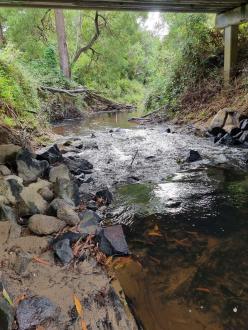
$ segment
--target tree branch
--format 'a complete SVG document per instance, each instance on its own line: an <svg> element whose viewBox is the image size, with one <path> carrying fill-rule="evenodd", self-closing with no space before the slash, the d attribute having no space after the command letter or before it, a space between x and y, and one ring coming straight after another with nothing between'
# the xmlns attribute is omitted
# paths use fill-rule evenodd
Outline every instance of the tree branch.
<svg viewBox="0 0 248 330"><path fill-rule="evenodd" d="M95 42L96 42L100 35L100 28L99 17L101 17L104 21L105 22L104 24L106 27L106 19L96 11L95 16L94 22L95 26L95 32L93 36L86 46L79 48L76 52L71 63L71 66L73 66L77 61L81 55L83 53L89 51L87 50L92 50L92 47Z"/></svg>

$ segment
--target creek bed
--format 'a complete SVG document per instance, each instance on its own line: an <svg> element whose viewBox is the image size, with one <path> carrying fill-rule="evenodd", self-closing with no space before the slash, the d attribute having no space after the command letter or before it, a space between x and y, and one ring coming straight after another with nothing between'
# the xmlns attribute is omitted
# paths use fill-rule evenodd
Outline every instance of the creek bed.
<svg viewBox="0 0 248 330"><path fill-rule="evenodd" d="M248 322L248 261L247 257L248 249L247 241L248 229L248 174L245 162L248 153L244 149L215 146L211 140L197 137L187 131L172 126L172 133L167 133L164 125L141 127L127 121L128 113L100 114L84 121L68 121L56 125L54 132L62 135L61 142L69 136L77 137L90 146L93 140L98 148L86 148L80 154L94 165L94 172L89 175L94 181L83 185L86 192L107 186L114 192L114 201L107 213L107 222L126 224L126 234L130 250L134 256L114 259L113 270L119 279L141 328L148 330L207 330L246 330ZM199 150L203 160L191 164L183 162L190 149Z"/></svg>

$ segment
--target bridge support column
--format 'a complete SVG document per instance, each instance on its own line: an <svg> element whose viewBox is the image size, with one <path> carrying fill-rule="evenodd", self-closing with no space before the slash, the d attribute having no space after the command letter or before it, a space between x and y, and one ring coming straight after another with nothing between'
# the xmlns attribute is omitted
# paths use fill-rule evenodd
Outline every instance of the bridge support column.
<svg viewBox="0 0 248 330"><path fill-rule="evenodd" d="M231 25L226 27L225 26L224 35L224 44L225 48L224 53L224 79L225 85L229 85L230 82L232 78L235 73L235 69L237 60L237 55L238 49L237 51L238 41L238 25Z"/></svg>

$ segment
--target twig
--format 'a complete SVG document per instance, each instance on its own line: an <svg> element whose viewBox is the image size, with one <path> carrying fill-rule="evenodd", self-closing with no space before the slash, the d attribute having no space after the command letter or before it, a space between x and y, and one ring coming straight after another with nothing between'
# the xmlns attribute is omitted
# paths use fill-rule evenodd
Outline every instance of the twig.
<svg viewBox="0 0 248 330"><path fill-rule="evenodd" d="M130 165L131 168L132 166L134 161L138 153L138 149L137 149L134 156Z"/></svg>

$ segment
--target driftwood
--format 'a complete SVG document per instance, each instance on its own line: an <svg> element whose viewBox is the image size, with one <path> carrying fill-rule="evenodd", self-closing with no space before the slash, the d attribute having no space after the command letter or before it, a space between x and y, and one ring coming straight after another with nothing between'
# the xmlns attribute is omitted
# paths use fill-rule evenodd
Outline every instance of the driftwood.
<svg viewBox="0 0 248 330"><path fill-rule="evenodd" d="M79 96L77 95L82 94L86 103L86 104L94 110L99 111L131 111L135 110L135 107L131 105L128 105L115 102L100 95L95 91L82 87L75 89L67 89L44 86L42 86L39 88L43 91L47 91L53 93L59 93L66 94L72 97Z"/></svg>

